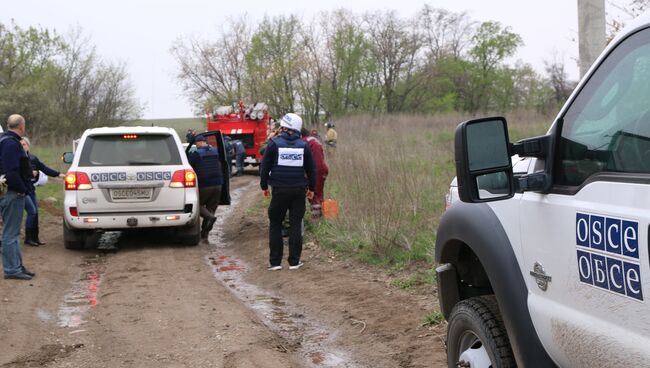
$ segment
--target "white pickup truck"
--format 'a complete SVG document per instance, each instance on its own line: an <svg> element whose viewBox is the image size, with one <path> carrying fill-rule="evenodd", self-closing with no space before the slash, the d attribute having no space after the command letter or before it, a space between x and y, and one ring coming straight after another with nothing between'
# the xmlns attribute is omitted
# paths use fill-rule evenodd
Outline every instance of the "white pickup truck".
<svg viewBox="0 0 650 368"><path fill-rule="evenodd" d="M457 185L450 190L447 209L440 222L436 242L436 253L440 306L448 322L447 342L449 367L650 367L650 307L647 301L650 284L650 102L650 15L646 13L624 29L607 47L582 80L557 116L546 135L510 144L505 118L495 117L467 121L457 127L455 141ZM518 155L526 161L523 172L513 173L512 155ZM453 201L456 193L461 201Z"/></svg>

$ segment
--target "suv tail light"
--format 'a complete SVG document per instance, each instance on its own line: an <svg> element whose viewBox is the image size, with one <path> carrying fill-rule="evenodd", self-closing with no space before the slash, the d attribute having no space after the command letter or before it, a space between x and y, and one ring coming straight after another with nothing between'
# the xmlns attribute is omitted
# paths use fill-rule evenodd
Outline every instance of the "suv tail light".
<svg viewBox="0 0 650 368"><path fill-rule="evenodd" d="M65 178L65 190L89 190L93 188L92 184L87 174L83 172L76 172L68 172Z"/></svg>
<svg viewBox="0 0 650 368"><path fill-rule="evenodd" d="M169 186L175 188L181 188L196 187L196 173L192 170L178 170L173 173L171 182Z"/></svg>

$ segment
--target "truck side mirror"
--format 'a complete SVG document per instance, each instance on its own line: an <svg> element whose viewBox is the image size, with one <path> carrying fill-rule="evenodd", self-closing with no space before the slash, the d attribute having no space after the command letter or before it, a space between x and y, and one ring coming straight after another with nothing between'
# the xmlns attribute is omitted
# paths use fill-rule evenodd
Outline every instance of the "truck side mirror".
<svg viewBox="0 0 650 368"><path fill-rule="evenodd" d="M71 164L73 160L74 156L74 153L72 152L65 152L62 156L62 160L64 163Z"/></svg>
<svg viewBox="0 0 650 368"><path fill-rule="evenodd" d="M486 202L507 199L514 196L513 175L506 120L502 117L492 117L462 122L457 128L455 134L455 156L459 196L462 201L472 203Z"/></svg>

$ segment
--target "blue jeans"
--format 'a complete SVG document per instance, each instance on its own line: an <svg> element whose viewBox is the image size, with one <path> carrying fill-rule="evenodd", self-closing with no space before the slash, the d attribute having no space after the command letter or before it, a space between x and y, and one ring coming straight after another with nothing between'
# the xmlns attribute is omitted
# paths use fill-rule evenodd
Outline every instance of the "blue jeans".
<svg viewBox="0 0 650 368"><path fill-rule="evenodd" d="M2 240L2 254L4 274L10 275L22 272L22 255L19 240L24 208L25 208L25 196L19 196L15 191L8 191L0 200L0 209L2 212L3 223Z"/></svg>
<svg viewBox="0 0 650 368"><path fill-rule="evenodd" d="M35 192L25 196L25 210L27 213L26 221L25 222L25 228L30 229L38 228L38 204Z"/></svg>
<svg viewBox="0 0 650 368"><path fill-rule="evenodd" d="M244 154L237 154L236 157L236 161L237 175L243 175L244 159Z"/></svg>

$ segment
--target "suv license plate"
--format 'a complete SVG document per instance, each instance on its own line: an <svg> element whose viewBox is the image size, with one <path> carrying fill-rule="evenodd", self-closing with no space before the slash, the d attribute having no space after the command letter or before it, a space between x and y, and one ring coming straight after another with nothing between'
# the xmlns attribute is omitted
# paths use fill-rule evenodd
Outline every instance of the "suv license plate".
<svg viewBox="0 0 650 368"><path fill-rule="evenodd" d="M111 195L112 199L150 199L152 195L152 188L129 188L127 189L111 189Z"/></svg>

